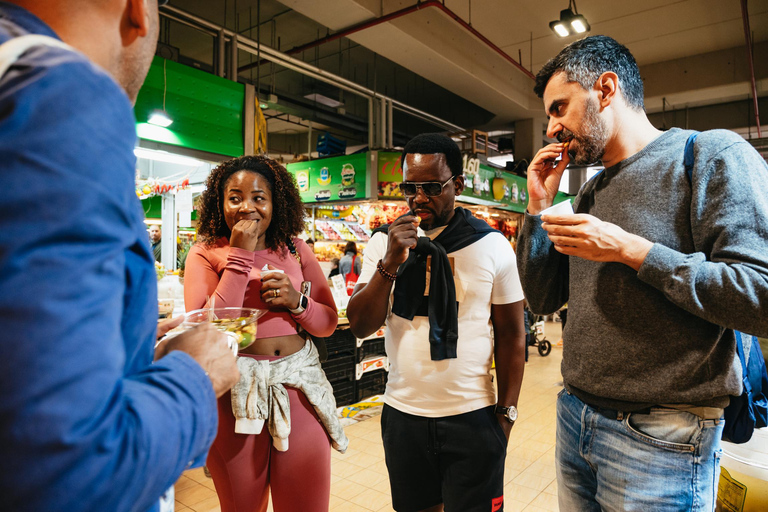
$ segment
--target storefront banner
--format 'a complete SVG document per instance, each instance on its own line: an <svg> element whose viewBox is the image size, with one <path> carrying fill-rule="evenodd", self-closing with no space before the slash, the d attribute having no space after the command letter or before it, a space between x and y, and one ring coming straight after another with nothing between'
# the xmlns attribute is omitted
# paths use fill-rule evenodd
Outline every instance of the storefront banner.
<svg viewBox="0 0 768 512"><path fill-rule="evenodd" d="M403 172L400 163L402 153L378 152L378 197L383 198L392 198L403 199L404 197L399 188L399 184L403 181Z"/></svg>
<svg viewBox="0 0 768 512"><path fill-rule="evenodd" d="M493 168L468 155L464 155L464 168L465 190L457 200L473 204L483 205L521 213L525 211L528 201L526 179L500 169ZM400 163L401 153L378 152L378 197L383 198L404 199L398 185L403 181L403 173ZM566 194L559 192L554 201L558 203L568 198Z"/></svg>
<svg viewBox="0 0 768 512"><path fill-rule="evenodd" d="M300 193L303 203L313 203L344 200L348 201L365 198L366 178L366 153L356 154L288 164L287 169L295 177Z"/></svg>

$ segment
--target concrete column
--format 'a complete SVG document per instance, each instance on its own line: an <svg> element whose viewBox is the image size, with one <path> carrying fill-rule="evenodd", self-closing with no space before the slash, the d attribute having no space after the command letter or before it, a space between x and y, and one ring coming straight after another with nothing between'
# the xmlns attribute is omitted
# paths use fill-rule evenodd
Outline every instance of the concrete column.
<svg viewBox="0 0 768 512"><path fill-rule="evenodd" d="M544 117L538 117L515 121L515 145L514 156L516 161L525 159L530 162L535 155L545 144L545 134L548 120Z"/></svg>
<svg viewBox="0 0 768 512"><path fill-rule="evenodd" d="M161 209L162 221L161 248L162 246L161 262L164 266L166 270L171 271L176 269L176 259L177 245L176 241L177 219L175 204L175 195L171 194L162 194L162 205Z"/></svg>
<svg viewBox="0 0 768 512"><path fill-rule="evenodd" d="M255 116L256 100L255 87L250 84L245 84L244 107L244 113L243 117L244 127L243 131L244 143L244 155L251 155L255 154L257 148L255 146Z"/></svg>

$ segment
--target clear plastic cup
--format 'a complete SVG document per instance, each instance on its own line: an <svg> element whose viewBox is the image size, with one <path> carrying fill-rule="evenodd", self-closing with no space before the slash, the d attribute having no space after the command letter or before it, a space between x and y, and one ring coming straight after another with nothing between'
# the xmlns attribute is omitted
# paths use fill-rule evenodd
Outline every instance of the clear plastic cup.
<svg viewBox="0 0 768 512"><path fill-rule="evenodd" d="M251 345L256 341L257 329L257 320L267 311L250 308L224 307L226 308L207 308L190 311L186 315L181 325L182 329L188 329L204 322L210 322L219 330L227 334L229 346L236 355L238 351Z"/></svg>

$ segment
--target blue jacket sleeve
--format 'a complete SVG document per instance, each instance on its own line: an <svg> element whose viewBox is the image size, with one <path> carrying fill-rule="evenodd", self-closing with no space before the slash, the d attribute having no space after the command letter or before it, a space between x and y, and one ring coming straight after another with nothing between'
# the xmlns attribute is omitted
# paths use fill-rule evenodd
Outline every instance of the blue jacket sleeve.
<svg viewBox="0 0 768 512"><path fill-rule="evenodd" d="M217 421L215 398L209 378L191 356L175 351L153 365L153 342L157 319L154 269L134 185L134 123L128 99L109 77L81 59L58 56L55 65L31 67L28 74L14 78L10 93L0 86L0 248L0 447L3 469L0 473L0 510L146 511L192 462L200 465L216 433Z"/></svg>

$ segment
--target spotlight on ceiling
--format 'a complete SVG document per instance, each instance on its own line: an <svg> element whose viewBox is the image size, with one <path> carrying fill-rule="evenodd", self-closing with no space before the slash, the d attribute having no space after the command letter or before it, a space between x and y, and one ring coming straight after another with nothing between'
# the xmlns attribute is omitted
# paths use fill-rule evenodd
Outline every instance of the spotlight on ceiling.
<svg viewBox="0 0 768 512"><path fill-rule="evenodd" d="M550 22L549 27L560 37L566 37L571 35L580 34L588 32L591 28L585 17L577 13L575 0L569 0L569 8L560 11L560 19Z"/></svg>

